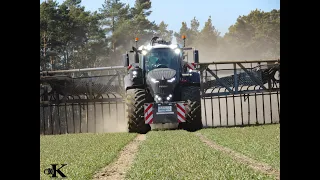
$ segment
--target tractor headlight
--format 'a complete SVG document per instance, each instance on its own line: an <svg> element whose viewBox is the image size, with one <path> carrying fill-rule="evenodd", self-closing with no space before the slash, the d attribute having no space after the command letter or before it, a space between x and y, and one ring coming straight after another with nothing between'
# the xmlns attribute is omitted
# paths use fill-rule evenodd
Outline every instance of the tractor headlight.
<svg viewBox="0 0 320 180"><path fill-rule="evenodd" d="M169 95L166 99L169 101L172 97L172 95L170 93Z"/></svg>
<svg viewBox="0 0 320 180"><path fill-rule="evenodd" d="M171 44L170 47L172 49L174 49L178 47L176 44Z"/></svg>
<svg viewBox="0 0 320 180"><path fill-rule="evenodd" d="M151 82L155 83L159 82L159 81L153 78L151 78Z"/></svg>
<svg viewBox="0 0 320 180"><path fill-rule="evenodd" d="M156 95L155 96L156 101L155 99L155 101L161 102L162 100L162 98L160 96Z"/></svg>
<svg viewBox="0 0 320 180"><path fill-rule="evenodd" d="M133 77L137 77L137 73L138 75L137 71L133 71L133 73L132 71Z"/></svg>
<svg viewBox="0 0 320 180"><path fill-rule="evenodd" d="M175 77L174 77L171 79L166 81L171 83L174 81L175 81Z"/></svg>
<svg viewBox="0 0 320 180"><path fill-rule="evenodd" d="M181 52L180 49L176 49L174 50L176 54L179 54Z"/></svg>

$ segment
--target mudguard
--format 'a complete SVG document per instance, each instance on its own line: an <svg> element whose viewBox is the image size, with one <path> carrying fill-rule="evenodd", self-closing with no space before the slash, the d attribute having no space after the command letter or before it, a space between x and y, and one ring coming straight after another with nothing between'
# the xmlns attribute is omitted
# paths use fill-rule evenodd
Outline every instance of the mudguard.
<svg viewBox="0 0 320 180"><path fill-rule="evenodd" d="M191 72L189 73L193 75L188 77L187 78L187 82L192 83L200 83L200 74L197 72Z"/></svg>
<svg viewBox="0 0 320 180"><path fill-rule="evenodd" d="M130 74L127 74L124 78L124 86L125 90L131 89L129 88L133 86L133 82L130 77Z"/></svg>
<svg viewBox="0 0 320 180"><path fill-rule="evenodd" d="M129 65L128 69L128 73L124 78L124 84L125 90L131 89L133 88L142 87L143 85L143 77L142 70L140 68L138 63L133 63ZM134 75L133 72L135 71L138 73Z"/></svg>

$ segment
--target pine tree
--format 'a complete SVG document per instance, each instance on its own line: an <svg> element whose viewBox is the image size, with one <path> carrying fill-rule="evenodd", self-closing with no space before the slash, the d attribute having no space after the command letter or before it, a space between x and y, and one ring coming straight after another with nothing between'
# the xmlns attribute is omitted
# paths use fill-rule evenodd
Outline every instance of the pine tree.
<svg viewBox="0 0 320 180"><path fill-rule="evenodd" d="M158 26L158 28L157 35L161 37L165 40L167 41L171 41L172 40L172 36L173 32L172 30L167 30L168 24L165 24L163 20Z"/></svg>

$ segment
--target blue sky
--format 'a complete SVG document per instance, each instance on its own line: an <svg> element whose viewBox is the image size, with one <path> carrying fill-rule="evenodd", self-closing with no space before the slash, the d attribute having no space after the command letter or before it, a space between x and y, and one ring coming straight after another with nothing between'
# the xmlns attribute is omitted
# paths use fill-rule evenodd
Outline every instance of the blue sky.
<svg viewBox="0 0 320 180"><path fill-rule="evenodd" d="M181 26L181 22L183 21L187 22L188 26L190 25L190 21L195 17L200 23L200 29L202 28L210 15L211 15L213 24L218 31L220 31L222 36L226 31L227 33L229 27L236 22L237 17L240 15L245 15L249 14L251 10L258 9L265 11L269 11L273 9L280 9L280 0L199 0L195 1L187 0L151 0L152 4L152 12L148 19L154 21L158 24L162 21L168 24L168 29L178 32ZM86 10L95 11L102 7L102 5L105 0L82 0L82 6L85 6ZM128 3L133 7L135 0L119 0L124 3ZM65 0L58 0L59 3L61 3ZM40 3L44 1L40 0Z"/></svg>

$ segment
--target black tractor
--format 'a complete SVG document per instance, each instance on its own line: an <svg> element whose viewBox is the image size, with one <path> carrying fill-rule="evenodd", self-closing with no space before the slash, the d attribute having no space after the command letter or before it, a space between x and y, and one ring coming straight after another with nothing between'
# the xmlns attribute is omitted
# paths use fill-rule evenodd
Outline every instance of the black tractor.
<svg viewBox="0 0 320 180"><path fill-rule="evenodd" d="M199 61L199 55L197 49L181 47L170 42L165 41L158 37L153 37L147 46L133 47L130 52L134 54L134 63L129 64L129 54L124 54L124 64L128 69L128 73L124 79L126 94L126 116L128 123L128 128L129 132L146 133L151 130L151 126L169 124L188 131L195 131L203 128L201 117L200 77L200 73L194 68ZM185 50L192 50L194 62L190 63L185 61Z"/></svg>

